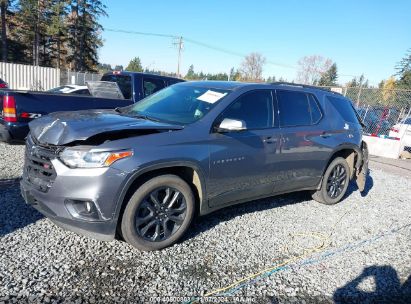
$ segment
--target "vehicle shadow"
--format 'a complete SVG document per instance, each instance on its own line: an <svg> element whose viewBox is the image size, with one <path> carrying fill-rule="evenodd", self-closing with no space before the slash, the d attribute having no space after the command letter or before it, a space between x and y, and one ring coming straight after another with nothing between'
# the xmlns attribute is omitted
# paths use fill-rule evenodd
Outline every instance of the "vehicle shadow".
<svg viewBox="0 0 411 304"><path fill-rule="evenodd" d="M43 217L40 213L30 206L26 205L22 197L21 198L18 182L19 178L14 180L0 180L0 237L8 234L18 229L23 228L35 222Z"/></svg>
<svg viewBox="0 0 411 304"><path fill-rule="evenodd" d="M367 196L369 192L374 186L374 181L370 173L367 177L365 185L364 191L360 193L361 197L363 197ZM345 195L345 198L351 195L353 192L358 191L358 187L355 181L351 181L347 189L347 191Z"/></svg>
<svg viewBox="0 0 411 304"><path fill-rule="evenodd" d="M193 238L202 233L216 226L220 223L245 214L250 213L267 210L284 206L312 200L312 198L309 191L302 191L280 195L258 200L253 200L237 205L230 206L217 211L205 216L197 217L194 222L191 229L186 234L179 242L183 242L186 240ZM361 194L362 198L367 195L374 185L373 178L369 174L366 181L365 189ZM350 182L350 183L346 193L344 199L351 195L353 192L358 191L358 187L354 181Z"/></svg>
<svg viewBox="0 0 411 304"><path fill-rule="evenodd" d="M236 217L246 214L277 208L288 205L308 201L312 199L310 193L307 191L302 191L270 197L264 199L254 200L224 208L207 215L199 217L195 219L190 230L186 234L180 242L184 242L184 241L195 237L203 232L207 231L222 222L228 221Z"/></svg>
<svg viewBox="0 0 411 304"><path fill-rule="evenodd" d="M335 303L410 303L411 295L411 275L402 286L396 270L392 267L388 265L383 266L373 266L364 268L362 273L356 278L342 287L336 290L333 296ZM360 286L361 283L369 279L373 279L375 288L371 291L362 290Z"/></svg>

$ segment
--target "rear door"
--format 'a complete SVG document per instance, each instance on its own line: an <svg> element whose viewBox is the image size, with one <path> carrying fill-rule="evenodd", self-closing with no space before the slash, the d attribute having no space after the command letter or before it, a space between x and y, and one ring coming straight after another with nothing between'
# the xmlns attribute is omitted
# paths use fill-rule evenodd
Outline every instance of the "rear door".
<svg viewBox="0 0 411 304"><path fill-rule="evenodd" d="M279 192L316 186L320 181L323 169L328 159L331 150L330 143L330 136L324 131L327 129L323 117L323 112L315 96L314 95L303 91L281 90L276 90L276 97L278 104L278 110L281 133L281 148L279 156L279 170L282 178L280 183L274 188L274 192Z"/></svg>
<svg viewBox="0 0 411 304"><path fill-rule="evenodd" d="M212 130L210 136L210 177L208 190L210 206L223 205L229 202L270 194L272 190L272 171L274 167L280 133L273 123L273 98L271 90L256 90L245 93L230 105L215 122L216 126L225 118L240 120L244 121L247 129L243 131L224 133L218 133Z"/></svg>

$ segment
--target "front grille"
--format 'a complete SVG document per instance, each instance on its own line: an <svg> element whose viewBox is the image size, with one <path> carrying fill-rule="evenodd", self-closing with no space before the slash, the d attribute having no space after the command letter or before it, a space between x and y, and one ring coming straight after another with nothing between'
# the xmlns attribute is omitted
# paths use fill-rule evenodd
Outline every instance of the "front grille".
<svg viewBox="0 0 411 304"><path fill-rule="evenodd" d="M52 159L56 158L57 154L55 150L35 144L30 136L26 140L25 163L24 172L23 177L26 181L33 185L36 189L43 192L47 192L51 186L56 177L56 173L51 161Z"/></svg>

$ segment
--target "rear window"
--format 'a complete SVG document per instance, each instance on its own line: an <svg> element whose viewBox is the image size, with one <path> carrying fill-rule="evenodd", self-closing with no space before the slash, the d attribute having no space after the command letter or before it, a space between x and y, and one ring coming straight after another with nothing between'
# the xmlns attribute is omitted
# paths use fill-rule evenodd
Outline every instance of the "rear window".
<svg viewBox="0 0 411 304"><path fill-rule="evenodd" d="M116 82L118 85L125 99L131 99L132 95L132 84L131 76L123 75L108 74L103 76L100 81L105 81Z"/></svg>
<svg viewBox="0 0 411 304"><path fill-rule="evenodd" d="M356 114L354 109L350 101L346 99L336 97L332 96L327 96L327 98L334 107L339 113L346 122L355 123L359 123L359 121Z"/></svg>

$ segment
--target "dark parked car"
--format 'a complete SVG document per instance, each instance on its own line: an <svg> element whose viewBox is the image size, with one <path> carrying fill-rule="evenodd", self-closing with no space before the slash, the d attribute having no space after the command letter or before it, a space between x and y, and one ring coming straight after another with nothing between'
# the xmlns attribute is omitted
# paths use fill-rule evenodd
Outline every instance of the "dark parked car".
<svg viewBox="0 0 411 304"><path fill-rule="evenodd" d="M391 127L398 121L401 114L398 109L386 107L369 107L367 108L358 108L357 112L365 126L364 127L364 133L374 135L388 135Z"/></svg>
<svg viewBox="0 0 411 304"><path fill-rule="evenodd" d="M21 192L25 200L57 224L77 232L101 239L110 240L121 235L127 242L142 250L160 249L175 243L187 230L196 214L203 215L230 205L283 193L304 190L311 191L314 199L325 204L335 204L343 198L351 179L356 179L360 190L364 189L368 160L366 144L362 140L362 128L350 101L339 94L299 85L273 84L253 84L230 82L187 82L171 86L133 105L115 110L69 112L51 114L30 123L30 134L27 140L26 159L21 187Z"/></svg>
<svg viewBox="0 0 411 304"><path fill-rule="evenodd" d="M91 94L61 94L65 92L44 92L28 91L0 90L0 141L11 143L16 143L23 142L29 131L28 124L31 120L35 119L53 112L64 111L71 111L89 109L112 109L129 105L137 102L147 96L162 89L167 86L184 81L180 79L157 75L143 73L127 72L128 71L120 72L115 71L103 75L101 80L107 82L114 82L118 84L122 96L119 97L105 96L99 90L96 95Z"/></svg>

